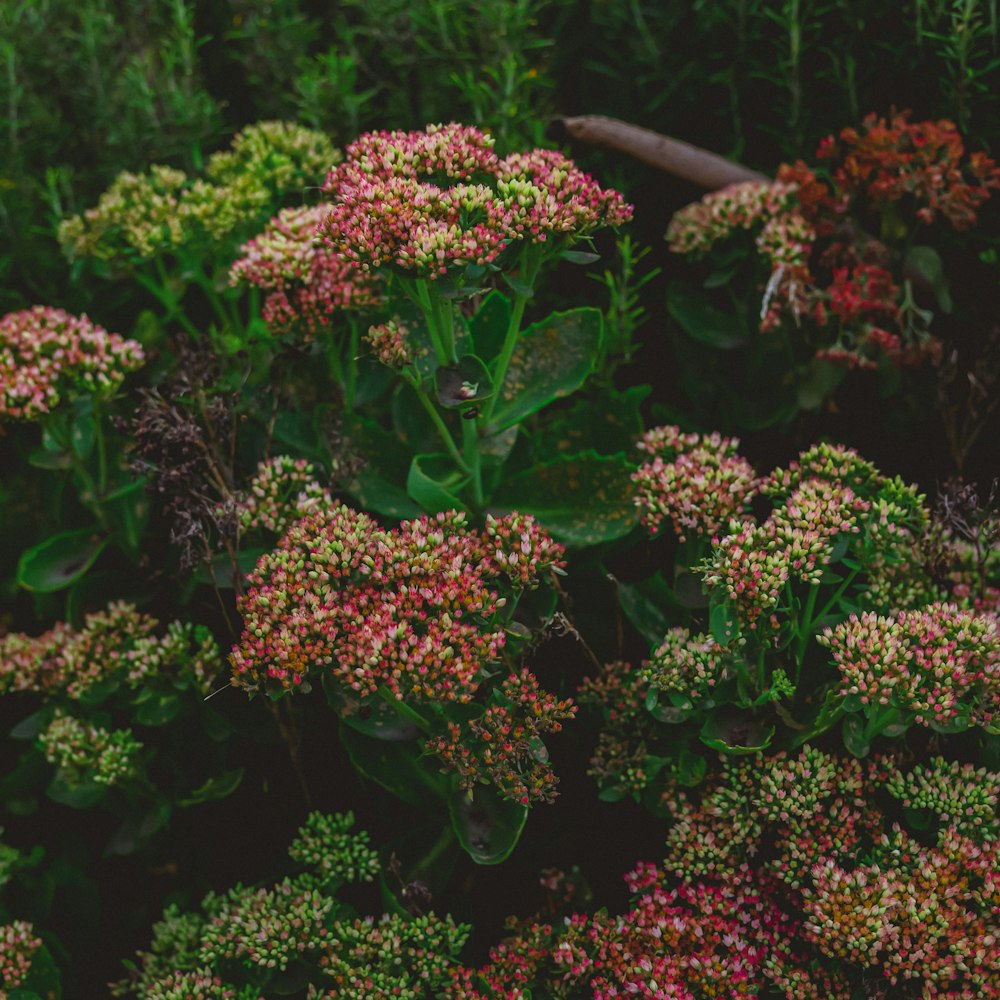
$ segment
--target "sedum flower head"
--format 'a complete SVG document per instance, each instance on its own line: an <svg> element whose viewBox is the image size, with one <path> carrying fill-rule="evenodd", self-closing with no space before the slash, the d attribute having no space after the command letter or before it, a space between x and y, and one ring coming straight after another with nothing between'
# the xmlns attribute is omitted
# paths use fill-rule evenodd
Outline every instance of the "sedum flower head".
<svg viewBox="0 0 1000 1000"><path fill-rule="evenodd" d="M395 318L384 323L370 326L365 338L380 362L393 369L400 370L412 364L414 359L413 352L409 339L409 329Z"/></svg>
<svg viewBox="0 0 1000 1000"><path fill-rule="evenodd" d="M240 256L230 269L230 283L234 285L245 283L262 289L267 293L262 308L262 318L272 332L279 334L298 329L308 336L315 336L330 325L333 314L338 311L370 308L381 300L379 290L371 277L351 266L348 261L322 244L317 235L318 228L328 213L329 206L285 208L268 223L263 232L241 247Z"/></svg>
<svg viewBox="0 0 1000 1000"><path fill-rule="evenodd" d="M121 385L127 373L138 369L145 359L140 343L109 332L83 315L78 317L56 308L36 306L30 309L7 314L0 321L0 420L37 420L58 406L63 399L77 395L109 396Z"/></svg>
<svg viewBox="0 0 1000 1000"><path fill-rule="evenodd" d="M499 693L482 714L465 725L448 722L449 735L428 740L425 749L436 754L448 768L457 772L461 786L470 790L478 783L492 783L503 796L525 805L533 801L553 802L558 780L548 763L548 756L541 738L541 733L561 731L563 721L574 717L576 709L571 700L557 700L554 695L540 690L537 679L526 667L518 674L512 674L501 684Z"/></svg>
<svg viewBox="0 0 1000 1000"><path fill-rule="evenodd" d="M27 921L18 920L0 925L0 997L7 998L7 990L14 990L22 984L30 973L33 956L42 945L42 940L35 935L33 925Z"/></svg>
<svg viewBox="0 0 1000 1000"><path fill-rule="evenodd" d="M36 638L13 632L0 637L0 691L36 691L51 697L63 694L76 701L97 683L118 681L133 689L162 680L175 686L191 684L203 693L209 693L222 665L217 644L207 628L178 622L171 623L163 635L157 636L158 621L125 602L113 602L106 610L86 615L80 630L61 622Z"/></svg>
<svg viewBox="0 0 1000 1000"><path fill-rule="evenodd" d="M315 954L323 948L329 936L327 917L335 906L334 900L302 880L285 879L270 889L251 890L238 886L209 905L210 914L203 927L199 956L200 962L209 966L232 960L245 968L284 971L293 961L306 954Z"/></svg>
<svg viewBox="0 0 1000 1000"><path fill-rule="evenodd" d="M330 494L315 479L315 467L304 459L296 459L286 455L280 455L259 463L256 473L243 499L238 502L237 514L242 532L264 530L276 534L282 534L295 521L320 504L330 504Z"/></svg>
<svg viewBox="0 0 1000 1000"><path fill-rule="evenodd" d="M58 712L38 739L47 760L57 766L61 778L68 786L75 786L88 781L107 786L113 786L133 773L136 763L134 757L144 745L133 738L131 730L109 730L82 721L71 715Z"/></svg>
<svg viewBox="0 0 1000 1000"><path fill-rule="evenodd" d="M350 832L354 824L353 812L334 815L312 812L289 848L290 857L316 874L322 882L336 880L351 883L372 881L380 869L378 854L370 845L370 838L367 831Z"/></svg>
<svg viewBox="0 0 1000 1000"><path fill-rule="evenodd" d="M328 244L362 269L393 267L422 278L439 278L468 265L491 266L509 246L521 240L544 242L557 234L573 240L601 227L627 221L632 212L617 192L604 190L560 153L540 149L499 160L493 150L493 139L477 129L452 123L412 131L366 133L348 148L345 161L330 171L324 188L334 201L321 230Z"/></svg>
<svg viewBox="0 0 1000 1000"><path fill-rule="evenodd" d="M941 757L934 757L929 762L916 764L907 773L897 769L886 782L885 788L907 808L931 811L946 827L953 828L958 834L978 840L995 839L1000 828L997 809L1000 798L1000 774L957 761L947 762Z"/></svg>
<svg viewBox="0 0 1000 1000"><path fill-rule="evenodd" d="M230 149L211 155L202 178L194 178L172 168L154 164L145 174L122 173L100 198L96 206L61 222L58 239L67 253L117 262L136 263L191 245L214 248L224 243L234 232L272 212L285 197L316 184L339 155L325 135L293 123L265 122L249 126L235 136Z"/></svg>
<svg viewBox="0 0 1000 1000"><path fill-rule="evenodd" d="M236 684L250 688L296 689L308 676L328 671L344 692L367 698L384 686L396 699L469 701L504 643L504 632L492 620L504 600L495 588L513 565L508 559L501 572L482 533L469 529L462 514L451 512L404 522L397 529L383 530L372 519L345 506L320 507L291 526L273 551L261 557L238 604L244 619L244 634L230 657ZM526 579L549 570L562 551L540 532L528 533L530 552L520 554L528 569Z"/></svg>
<svg viewBox="0 0 1000 1000"><path fill-rule="evenodd" d="M142 994L143 1000L264 1000L258 989L250 986L234 987L225 983L207 968L194 971L173 971L162 978L147 984Z"/></svg>
<svg viewBox="0 0 1000 1000"><path fill-rule="evenodd" d="M702 699L717 683L725 678L729 654L711 637L704 634L692 635L687 628L677 627L669 631L650 659L643 667L641 674L643 681L664 692L672 692L698 700Z"/></svg>
<svg viewBox="0 0 1000 1000"><path fill-rule="evenodd" d="M948 727L974 725L995 726L1000 708L1000 634L995 616L976 614L948 604L939 603L887 617L873 613L852 614L847 621L824 630L818 641L829 648L841 676L843 697L856 697L861 705L869 707L892 705L912 714L918 724Z"/></svg>
<svg viewBox="0 0 1000 1000"><path fill-rule="evenodd" d="M745 510L757 487L757 478L750 463L736 453L740 440L715 434L683 434L677 426L664 426L647 432L637 447L651 455L651 460L642 465L631 477L636 486L635 502L643 522L653 532L657 532L668 519L682 542L691 534L709 538Z"/></svg>

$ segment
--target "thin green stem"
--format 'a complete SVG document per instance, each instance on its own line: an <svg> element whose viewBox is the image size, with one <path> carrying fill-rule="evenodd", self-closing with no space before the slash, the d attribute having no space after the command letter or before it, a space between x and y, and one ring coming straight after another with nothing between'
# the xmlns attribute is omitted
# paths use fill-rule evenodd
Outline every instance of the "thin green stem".
<svg viewBox="0 0 1000 1000"><path fill-rule="evenodd" d="M501 397L504 383L512 357L518 341L525 309L530 294L515 292L510 321L505 336L504 342L493 372L494 394L484 405L483 421L487 422L492 414L498 401ZM540 268L541 259L535 256L533 249L530 245L525 247L520 278L524 285L532 290Z"/></svg>
<svg viewBox="0 0 1000 1000"><path fill-rule="evenodd" d="M829 599L815 616L813 620L816 621L822 620L833 608L859 574L860 570L856 569L852 569L848 575Z"/></svg>
<svg viewBox="0 0 1000 1000"><path fill-rule="evenodd" d="M409 378L408 380L435 426L449 454L463 474L472 475L472 469L468 466L451 433L445 424L439 412L427 395L415 380Z"/></svg>
<svg viewBox="0 0 1000 1000"><path fill-rule="evenodd" d="M416 300L424 316L439 365L448 365L452 359L446 348L440 323L439 311L425 279L416 279L414 285Z"/></svg>
<svg viewBox="0 0 1000 1000"><path fill-rule="evenodd" d="M414 873L422 873L428 871L438 858L447 851L455 839L454 829L451 824L447 822L444 826L440 835L428 852L420 860L414 868Z"/></svg>
<svg viewBox="0 0 1000 1000"><path fill-rule="evenodd" d="M465 458L465 462L468 467L472 477L473 503L477 510L482 508L484 501L480 449L480 440L476 418L462 420L463 436L463 443Z"/></svg>
<svg viewBox="0 0 1000 1000"><path fill-rule="evenodd" d="M798 624L798 639L795 650L795 658L798 669L812 633L813 615L820 586L819 583L810 585L802 617Z"/></svg>
<svg viewBox="0 0 1000 1000"><path fill-rule="evenodd" d="M74 471L83 488L78 494L79 498L96 517L101 527L110 531L110 526L105 512L100 501L103 492L74 448L71 433L63 433L63 429L57 421L53 420L47 424L48 431L68 455Z"/></svg>
<svg viewBox="0 0 1000 1000"><path fill-rule="evenodd" d="M354 318L350 317L348 321L349 325L349 332L347 348L346 367L345 405L348 410L353 410L356 395L357 379L357 362L360 351L360 331Z"/></svg>
<svg viewBox="0 0 1000 1000"><path fill-rule="evenodd" d="M200 333L181 308L179 300L168 289L165 283L159 282L138 270L135 274L136 281L149 292L166 310L165 321L176 320L186 331L194 337L198 337ZM158 271L161 275L161 281L166 282L166 273L161 261L157 259Z"/></svg>
<svg viewBox="0 0 1000 1000"><path fill-rule="evenodd" d="M92 404L92 413L94 424L94 429L98 460L98 475L97 484L100 496L103 496L107 489L107 464L106 441L103 426L103 416L99 401L95 398Z"/></svg>

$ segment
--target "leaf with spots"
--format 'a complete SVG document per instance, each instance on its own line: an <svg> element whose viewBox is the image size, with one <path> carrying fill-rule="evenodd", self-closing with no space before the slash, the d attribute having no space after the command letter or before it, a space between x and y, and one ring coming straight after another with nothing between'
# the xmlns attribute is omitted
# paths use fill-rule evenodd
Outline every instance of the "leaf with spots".
<svg viewBox="0 0 1000 1000"><path fill-rule="evenodd" d="M499 430L514 425L555 400L567 396L582 386L593 370L601 350L604 334L602 313L594 308L581 308L554 314L529 327L522 333L515 348L490 421L492 430Z"/></svg>
<svg viewBox="0 0 1000 1000"><path fill-rule="evenodd" d="M602 456L591 450L577 455L562 456L515 475L504 484L494 498L493 508L534 514L555 538L571 546L594 545L626 535L637 524L637 512L632 500L634 491L630 478L633 468L623 455Z"/></svg>

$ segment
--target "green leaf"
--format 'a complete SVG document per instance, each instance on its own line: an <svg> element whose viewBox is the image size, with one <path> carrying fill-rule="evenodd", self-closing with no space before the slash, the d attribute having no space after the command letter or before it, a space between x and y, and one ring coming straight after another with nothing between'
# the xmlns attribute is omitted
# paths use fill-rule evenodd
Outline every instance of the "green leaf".
<svg viewBox="0 0 1000 1000"><path fill-rule="evenodd" d="M842 365L835 365L823 359L813 359L806 370L805 377L799 381L796 390L796 396L799 407L805 410L816 410L830 397L845 378L847 368Z"/></svg>
<svg viewBox="0 0 1000 1000"><path fill-rule="evenodd" d="M47 722L51 714L51 709L42 708L23 719L12 728L9 734L12 739L19 740L33 740L41 730L43 723Z"/></svg>
<svg viewBox="0 0 1000 1000"><path fill-rule="evenodd" d="M165 800L158 800L147 811L130 815L111 836L105 848L105 856L123 855L134 853L151 836L166 825L172 814L171 803Z"/></svg>
<svg viewBox="0 0 1000 1000"><path fill-rule="evenodd" d="M148 697L144 698L138 706L135 718L139 724L149 726L162 726L173 720L181 710L182 704L180 697L173 693L158 693L146 688L145 695L148 691Z"/></svg>
<svg viewBox="0 0 1000 1000"><path fill-rule="evenodd" d="M602 313L594 308L580 308L564 312L554 313L541 322L532 325L522 332L513 353L490 423L492 432L511 426L557 399L567 396L580 387L591 373L600 354L604 335Z"/></svg>
<svg viewBox="0 0 1000 1000"><path fill-rule="evenodd" d="M46 795L55 802L75 809L87 809L95 805L105 797L108 786L91 781L85 781L69 785L58 772L46 789Z"/></svg>
<svg viewBox="0 0 1000 1000"><path fill-rule="evenodd" d="M501 351L512 314L511 302L501 291L493 290L483 300L478 311L469 322L469 326L474 352L482 358L489 362L495 359Z"/></svg>
<svg viewBox="0 0 1000 1000"><path fill-rule="evenodd" d="M105 497L102 504L111 524L126 551L133 555L139 555L142 536L150 515L150 505L145 482L141 480L129 483Z"/></svg>
<svg viewBox="0 0 1000 1000"><path fill-rule="evenodd" d="M637 385L622 392L612 389L604 390L597 394L586 393L561 407L534 432L532 440L536 454L552 457L558 454L578 454L581 450L591 449L605 455L630 452L645 429L640 406L652 390L649 385Z"/></svg>
<svg viewBox="0 0 1000 1000"><path fill-rule="evenodd" d="M456 365L441 365L435 370L434 379L437 401L442 407L450 409L460 409L472 407L493 396L495 391L489 372L481 359L475 355L467 354L461 357Z"/></svg>
<svg viewBox="0 0 1000 1000"><path fill-rule="evenodd" d="M752 339L752 333L740 317L732 312L725 312L715 306L702 294L685 282L675 281L668 286L667 307L670 314L690 337L697 342L721 350L730 350L744 346Z"/></svg>
<svg viewBox="0 0 1000 1000"><path fill-rule="evenodd" d="M624 614L651 646L655 646L662 642L671 626L671 619L667 611L673 605L673 598L669 587L661 574L657 573L643 581L627 584L616 581L618 600Z"/></svg>
<svg viewBox="0 0 1000 1000"><path fill-rule="evenodd" d="M738 619L735 612L727 602L721 602L712 607L710 614L710 630L717 643L721 646L727 646L739 636L740 631Z"/></svg>
<svg viewBox="0 0 1000 1000"><path fill-rule="evenodd" d="M108 543L108 537L100 535L94 527L59 533L25 552L18 563L17 582L26 589L38 592L54 592L69 586L85 574Z"/></svg>
<svg viewBox="0 0 1000 1000"><path fill-rule="evenodd" d="M909 248L903 266L905 275L907 271L915 271L933 291L939 308L944 314L952 313L953 303L950 294L949 285L944 273L942 258L934 248L924 245L919 245Z"/></svg>
<svg viewBox="0 0 1000 1000"><path fill-rule="evenodd" d="M707 772L707 762L701 754L695 753L687 749L682 749L677 759L676 772L677 781L682 785L688 787L693 787L699 784L704 778Z"/></svg>
<svg viewBox="0 0 1000 1000"><path fill-rule="evenodd" d="M421 757L421 750L418 741L399 742L377 739L364 735L341 720L339 726L340 739L354 768L361 774L402 800L422 810L434 810L448 794L448 780L439 770L436 760Z"/></svg>
<svg viewBox="0 0 1000 1000"><path fill-rule="evenodd" d="M560 258L574 264L583 265L593 263L600 260L600 254L583 251L565 250L558 254Z"/></svg>
<svg viewBox="0 0 1000 1000"><path fill-rule="evenodd" d="M850 714L844 718L842 728L842 736L845 748L855 757L863 758L868 755L871 746L870 739L866 736L865 726L861 718L855 714Z"/></svg>
<svg viewBox="0 0 1000 1000"><path fill-rule="evenodd" d="M775 734L775 726L765 725L752 716L729 709L722 709L707 718L699 735L704 744L724 754L731 756L751 755L759 752L769 746Z"/></svg>
<svg viewBox="0 0 1000 1000"><path fill-rule="evenodd" d="M626 796L627 792L622 786L614 785L603 788L599 791L598 798L600 801L613 803L623 800Z"/></svg>
<svg viewBox="0 0 1000 1000"><path fill-rule="evenodd" d="M216 777L207 779L202 785L192 791L189 796L179 801L178 805L186 807L226 798L238 788L244 776L245 768L241 767L226 772Z"/></svg>
<svg viewBox="0 0 1000 1000"><path fill-rule="evenodd" d="M452 509L465 510L465 506L456 494L468 483L468 477L461 477L456 471L451 457L446 454L436 453L414 456L411 463L406 485L408 495L421 506L422 510L431 514Z"/></svg>
<svg viewBox="0 0 1000 1000"><path fill-rule="evenodd" d="M676 575L674 584L673 595L677 603L685 608L696 609L708 607L710 602L710 598L706 591L705 583L701 575L693 572L686 568L681 567Z"/></svg>
<svg viewBox="0 0 1000 1000"><path fill-rule="evenodd" d="M476 786L470 791L459 789L449 799L449 810L453 827L461 845L476 863L486 865L497 864L507 859L514 849L525 826L528 810L526 806L501 797L492 786Z"/></svg>
<svg viewBox="0 0 1000 1000"><path fill-rule="evenodd" d="M554 537L571 546L594 545L627 535L637 522L637 511L632 501L633 489L630 477L633 468L623 456L601 456L591 450L575 456L562 456L519 473L502 484L491 506L494 512L518 511L534 514Z"/></svg>
<svg viewBox="0 0 1000 1000"><path fill-rule="evenodd" d="M364 509L395 519L403 519L417 516L423 512L422 508L409 497L404 487L411 454L395 434L384 429L372 421L357 421L346 433L345 437L353 452L361 458L362 462L348 486L351 493Z"/></svg>

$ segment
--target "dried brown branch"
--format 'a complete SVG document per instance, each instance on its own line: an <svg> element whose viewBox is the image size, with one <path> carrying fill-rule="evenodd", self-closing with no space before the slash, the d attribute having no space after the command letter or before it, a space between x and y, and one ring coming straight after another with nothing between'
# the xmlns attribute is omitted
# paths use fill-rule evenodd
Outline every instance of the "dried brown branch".
<svg viewBox="0 0 1000 1000"><path fill-rule="evenodd" d="M731 184L744 181L770 181L768 177L716 154L684 142L623 121L602 116L589 115L556 119L556 123L564 129L567 136L572 140L618 151L708 190L716 190Z"/></svg>

